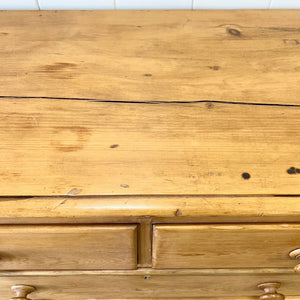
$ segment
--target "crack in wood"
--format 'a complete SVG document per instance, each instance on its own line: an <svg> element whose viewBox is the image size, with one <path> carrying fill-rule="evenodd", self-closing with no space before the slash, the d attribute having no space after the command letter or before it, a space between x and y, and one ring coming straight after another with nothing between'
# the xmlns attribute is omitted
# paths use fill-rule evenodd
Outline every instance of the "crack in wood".
<svg viewBox="0 0 300 300"><path fill-rule="evenodd" d="M138 104L148 104L152 105L163 104L186 104L209 103L216 103L223 104L238 105L261 106L289 107L300 108L300 104L288 104L274 103L252 102L233 101L219 100L204 100L182 101L178 100L162 101L163 100L155 101L139 101L117 100L86 98L78 98L68 97L70 98L62 97L55 97L39 96L41 97L35 96L0 96L0 99L34 99L57 100L80 101L85 101L103 103Z"/></svg>

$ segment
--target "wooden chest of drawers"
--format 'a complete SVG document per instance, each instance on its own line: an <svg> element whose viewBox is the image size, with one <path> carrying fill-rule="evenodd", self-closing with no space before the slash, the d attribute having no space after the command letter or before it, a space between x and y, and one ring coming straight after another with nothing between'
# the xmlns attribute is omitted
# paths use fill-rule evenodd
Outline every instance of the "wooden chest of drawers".
<svg viewBox="0 0 300 300"><path fill-rule="evenodd" d="M77 300L106 299L182 299L243 300L265 299L289 300L300 300L300 99L299 71L300 11L90 11L0 12L0 165L0 298L22 300L28 299Z"/></svg>

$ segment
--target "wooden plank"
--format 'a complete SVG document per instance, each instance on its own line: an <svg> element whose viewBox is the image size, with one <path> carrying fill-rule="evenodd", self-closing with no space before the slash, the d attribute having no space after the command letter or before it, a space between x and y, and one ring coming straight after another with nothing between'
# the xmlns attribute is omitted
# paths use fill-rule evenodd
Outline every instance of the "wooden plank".
<svg viewBox="0 0 300 300"><path fill-rule="evenodd" d="M219 224L211 224L207 225L155 225L153 231L153 268L183 268L246 268L250 266L254 268L277 267L275 268L285 267L293 269L297 265L297 261L290 259L289 254L291 251L300 247L300 224L233 224L229 225Z"/></svg>
<svg viewBox="0 0 300 300"><path fill-rule="evenodd" d="M219 104L207 105L203 103L168 104L105 103L101 102L46 99L6 99L1 99L0 118L0 160L1 166L0 179L0 192L1 196L28 195L126 195L151 194L166 195L180 194L300 194L300 189L300 121L300 107L274 106L259 106L236 104Z"/></svg>
<svg viewBox="0 0 300 300"><path fill-rule="evenodd" d="M138 240L137 238L138 243L137 247L138 251L138 267L151 267L152 265L152 252L151 254L152 248L152 218L150 217L144 217L136 219L139 223L138 230Z"/></svg>
<svg viewBox="0 0 300 300"><path fill-rule="evenodd" d="M221 100L242 102L300 104L299 65L298 52L300 37L300 12L296 10L206 11L87 11L83 12L67 11L1 12L0 19L0 78L1 94L6 96L73 97L136 101L170 101Z"/></svg>
<svg viewBox="0 0 300 300"><path fill-rule="evenodd" d="M278 275L260 274L258 275L245 275L237 276L231 275L209 276L156 276L146 277L142 275L138 276L97 276L89 275L67 276L32 276L0 277L0 283L1 287L0 292L1 299L8 299L13 295L10 291L10 286L17 283L32 285L38 289L31 295L31 299L72 299L127 299L152 298L157 299L196 298L198 299L202 297L230 298L257 297L263 293L257 288L257 284L270 281L280 281L282 285L279 291L288 296L300 296L299 275Z"/></svg>
<svg viewBox="0 0 300 300"><path fill-rule="evenodd" d="M209 223L224 221L231 222L239 220L247 220L251 222L264 222L272 220L278 222L281 220L284 222L299 221L300 209L300 197L271 197L265 196L239 197L175 196L118 196L84 197L68 196L70 197L39 197L17 198L0 198L0 223L5 224L27 223L54 222L58 223L69 222L83 223L83 221L90 223L98 223L110 219L108 222L132 222L139 223L144 220L146 216L156 219L160 217L160 223L167 218L173 222L182 223L186 218L190 218L196 222L211 222Z"/></svg>
<svg viewBox="0 0 300 300"><path fill-rule="evenodd" d="M137 252L136 225L112 225L110 226L102 225L34 225L36 226L24 225L16 226L2 225L0 228L1 259L0 270L31 270L87 269L135 269L137 266Z"/></svg>

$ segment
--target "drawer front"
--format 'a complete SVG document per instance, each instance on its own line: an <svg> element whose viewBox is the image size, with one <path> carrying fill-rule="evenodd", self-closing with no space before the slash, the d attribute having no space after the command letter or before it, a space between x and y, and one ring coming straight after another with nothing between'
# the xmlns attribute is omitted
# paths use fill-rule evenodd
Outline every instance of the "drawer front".
<svg viewBox="0 0 300 300"><path fill-rule="evenodd" d="M300 224L279 224L257 225L242 224L232 225L158 225L154 226L153 245L153 268L240 268L281 267L293 268L297 263L289 258L289 252L296 248L300 248Z"/></svg>
<svg viewBox="0 0 300 300"><path fill-rule="evenodd" d="M140 272L142 274L136 275L131 274L129 275L78 275L62 276L58 274L54 276L34 276L0 277L0 295L1 299L9 299L14 295L10 290L11 285L18 283L34 286L37 290L28 296L31 299L134 299L180 299L184 298L205 299L212 296L214 300L218 297L222 298L240 300L248 297L252 300L256 300L264 292L257 288L257 285L264 282L281 282L281 286L278 291L287 296L300 296L300 280L299 275L292 275L283 274L279 275L265 274L259 274L245 275L237 274L233 275L227 274L214 276L202 275L175 275L171 273L162 275L148 275L145 281L145 275Z"/></svg>
<svg viewBox="0 0 300 300"><path fill-rule="evenodd" d="M16 225L12 226L0 226L0 270L20 270L83 269L135 269L137 266L137 256L136 225L115 225L111 226L99 225L74 225L51 225L21 226Z"/></svg>

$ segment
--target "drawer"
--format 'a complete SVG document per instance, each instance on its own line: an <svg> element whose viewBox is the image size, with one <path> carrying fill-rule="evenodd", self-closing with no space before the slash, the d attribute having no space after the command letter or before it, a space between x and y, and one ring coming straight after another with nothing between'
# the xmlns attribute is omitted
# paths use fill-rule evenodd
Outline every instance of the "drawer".
<svg viewBox="0 0 300 300"><path fill-rule="evenodd" d="M289 258L289 252L296 248L300 248L300 224L276 224L258 225L254 224L220 225L208 224L210 225L158 225L154 226L153 241L153 268L239 268L284 267L293 268L297 263Z"/></svg>
<svg viewBox="0 0 300 300"><path fill-rule="evenodd" d="M110 226L102 225L50 225L22 226L18 225L10 226L0 226L0 270L31 270L72 269L135 269L137 266L137 248L136 225L114 225Z"/></svg>
<svg viewBox="0 0 300 300"><path fill-rule="evenodd" d="M277 291L287 296L300 296L300 279L298 274L239 274L197 275L187 275L175 274L171 272L157 275L153 273L146 276L141 272L138 274L116 274L107 275L103 274L99 275L83 275L79 274L61 275L57 272L51 276L41 274L26 276L18 276L14 277L8 276L0 277L0 295L1 299L9 299L14 295L9 288L19 282L20 283L36 287L36 291L29 295L30 299L93 299L171 299L169 300L185 298L206 299L210 297L214 300L218 298L230 300L238 300L245 299L258 300L259 296L264 292L257 288L258 284L266 282L280 282L281 286Z"/></svg>

